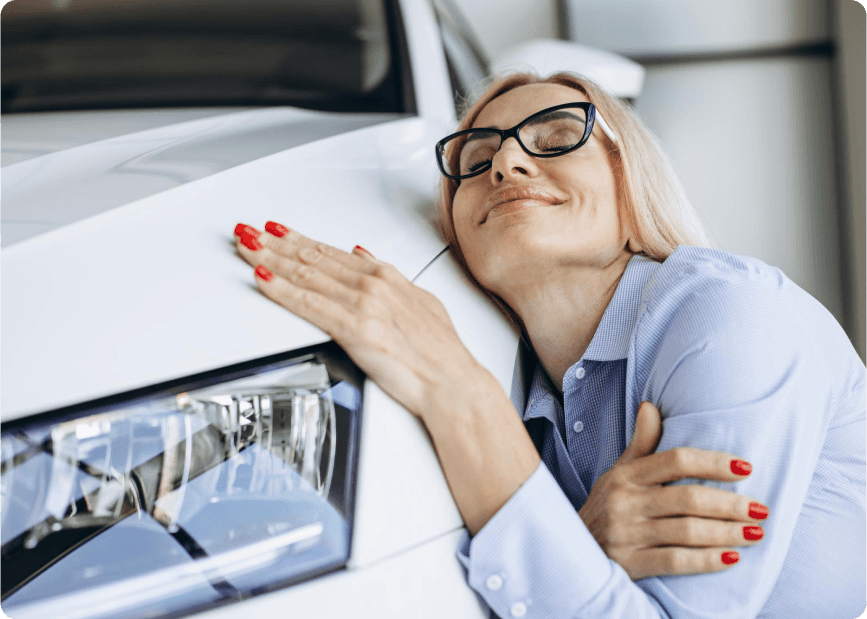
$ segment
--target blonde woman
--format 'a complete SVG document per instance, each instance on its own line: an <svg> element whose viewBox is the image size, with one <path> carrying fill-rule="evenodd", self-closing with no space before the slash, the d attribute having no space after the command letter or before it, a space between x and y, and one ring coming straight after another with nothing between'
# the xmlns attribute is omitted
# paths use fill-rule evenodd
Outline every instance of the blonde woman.
<svg viewBox="0 0 867 619"><path fill-rule="evenodd" d="M468 111L457 132L437 144L437 160L443 175L441 214L443 232L467 273L522 330L524 376L510 398L462 345L441 303L359 248L350 254L314 242L272 221L263 234L247 226L236 227L238 253L254 267L262 294L328 332L369 376L426 425L469 533L458 551L471 585L501 617L750 617L855 617L865 608L865 368L830 313L777 270L753 259L707 249L703 230L659 148L629 109L588 81L565 73L545 79L522 74L495 81ZM692 477L692 484L667 484Z"/></svg>

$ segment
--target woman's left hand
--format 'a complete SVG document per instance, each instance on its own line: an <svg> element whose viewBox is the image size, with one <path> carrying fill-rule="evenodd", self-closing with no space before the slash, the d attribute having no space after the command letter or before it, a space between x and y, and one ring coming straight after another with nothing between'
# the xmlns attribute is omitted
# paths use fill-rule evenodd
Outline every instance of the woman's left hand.
<svg viewBox="0 0 867 619"><path fill-rule="evenodd" d="M326 332L373 381L415 416L423 417L425 411L449 404L441 401L460 385L471 385L474 377L487 373L461 342L444 307L436 297L411 283L392 265L380 262L360 247L348 253L308 238L279 224L267 222L264 233L240 223L235 230L237 252L256 270L256 285L265 296Z"/></svg>

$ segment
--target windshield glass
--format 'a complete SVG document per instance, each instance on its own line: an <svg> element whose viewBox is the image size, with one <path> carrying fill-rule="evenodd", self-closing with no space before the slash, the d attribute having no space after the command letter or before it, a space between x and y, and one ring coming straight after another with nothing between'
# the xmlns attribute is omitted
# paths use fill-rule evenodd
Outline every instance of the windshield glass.
<svg viewBox="0 0 867 619"><path fill-rule="evenodd" d="M290 105L329 111L403 112L397 71L394 70L385 0L196 0L29 0L5 5L2 18L2 112L161 106L258 105Z"/></svg>

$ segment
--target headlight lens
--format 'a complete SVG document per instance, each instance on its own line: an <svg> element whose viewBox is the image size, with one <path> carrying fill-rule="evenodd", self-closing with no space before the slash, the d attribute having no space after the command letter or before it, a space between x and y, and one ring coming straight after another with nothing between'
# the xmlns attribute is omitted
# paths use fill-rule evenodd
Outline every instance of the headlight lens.
<svg viewBox="0 0 867 619"><path fill-rule="evenodd" d="M29 424L4 425L2 436L2 524L2 598L4 611L18 617L149 616L186 611L276 588L344 565L348 557L363 376L336 346L332 344L309 351L180 381L149 394L78 412L61 411Z"/></svg>

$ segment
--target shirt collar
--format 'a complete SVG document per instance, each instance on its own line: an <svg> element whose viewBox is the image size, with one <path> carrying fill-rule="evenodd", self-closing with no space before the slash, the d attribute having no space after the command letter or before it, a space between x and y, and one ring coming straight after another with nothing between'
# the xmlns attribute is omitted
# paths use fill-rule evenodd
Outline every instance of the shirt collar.
<svg viewBox="0 0 867 619"><path fill-rule="evenodd" d="M630 339L636 322L639 308L644 289L660 264L646 257L635 255L630 260L582 360L612 361L626 358ZM523 411L522 417L525 421L536 416L550 416L542 411L547 407L533 409L528 400L529 392L553 392L554 388L533 351L521 340L519 344L512 384L511 399L517 411Z"/></svg>
<svg viewBox="0 0 867 619"><path fill-rule="evenodd" d="M596 361L613 361L627 358L628 346L637 318L643 291L660 264L653 260L636 254L630 260L611 300L582 359Z"/></svg>

